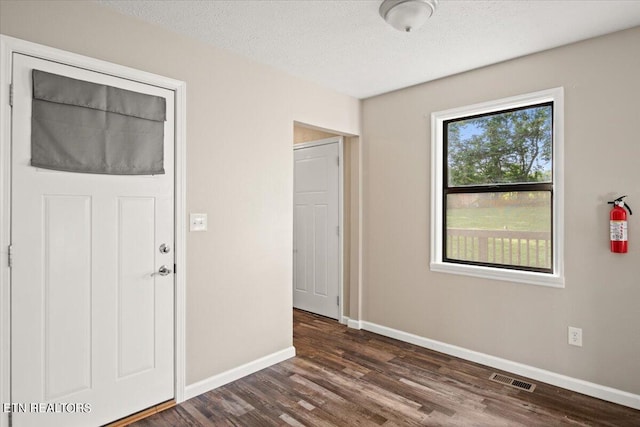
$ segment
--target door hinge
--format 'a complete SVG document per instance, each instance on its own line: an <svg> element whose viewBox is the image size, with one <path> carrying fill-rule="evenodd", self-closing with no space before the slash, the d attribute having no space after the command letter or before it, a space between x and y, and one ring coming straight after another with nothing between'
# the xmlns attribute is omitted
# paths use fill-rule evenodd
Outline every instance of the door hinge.
<svg viewBox="0 0 640 427"><path fill-rule="evenodd" d="M340 301L340 296L337 296L337 303L336 303L339 307Z"/></svg>
<svg viewBox="0 0 640 427"><path fill-rule="evenodd" d="M337 164L339 167L340 163L340 158L338 155L337 160Z"/></svg>
<svg viewBox="0 0 640 427"><path fill-rule="evenodd" d="M11 268L12 266L12 245L9 245L8 248L8 267Z"/></svg>
<svg viewBox="0 0 640 427"><path fill-rule="evenodd" d="M177 270L177 264L174 263L173 273L176 274Z"/></svg>
<svg viewBox="0 0 640 427"><path fill-rule="evenodd" d="M13 96L14 92L13 89L13 84L10 84L9 87L9 104L12 108L13 106Z"/></svg>

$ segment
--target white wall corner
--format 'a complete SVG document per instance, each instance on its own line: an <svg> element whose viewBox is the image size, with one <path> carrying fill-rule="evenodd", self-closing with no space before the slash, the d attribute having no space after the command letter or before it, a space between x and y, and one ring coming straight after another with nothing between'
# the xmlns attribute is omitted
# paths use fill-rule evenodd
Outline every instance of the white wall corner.
<svg viewBox="0 0 640 427"><path fill-rule="evenodd" d="M388 337L442 353L505 371L586 395L636 409L640 409L640 395L635 394L594 383L570 377L542 369L460 347L423 337L366 321L361 321L362 329Z"/></svg>
<svg viewBox="0 0 640 427"><path fill-rule="evenodd" d="M295 347L291 346L284 349L244 364L221 373L189 385L185 387L184 400L187 400L249 375L256 372L286 360L290 358L295 357L296 353Z"/></svg>

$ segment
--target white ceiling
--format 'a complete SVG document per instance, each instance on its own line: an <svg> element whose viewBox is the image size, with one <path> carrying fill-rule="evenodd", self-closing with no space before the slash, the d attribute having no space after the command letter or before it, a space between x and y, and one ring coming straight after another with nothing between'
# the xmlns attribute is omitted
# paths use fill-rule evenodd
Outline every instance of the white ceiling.
<svg viewBox="0 0 640 427"><path fill-rule="evenodd" d="M382 0L238 0L234 1L210 0L96 0L101 4L127 14L270 65L291 74L358 98L364 98L592 37L640 25L640 0L501 0L441 0L436 11L423 27L411 33L399 32L384 22L377 12ZM639 45L638 50L629 54L640 55Z"/></svg>

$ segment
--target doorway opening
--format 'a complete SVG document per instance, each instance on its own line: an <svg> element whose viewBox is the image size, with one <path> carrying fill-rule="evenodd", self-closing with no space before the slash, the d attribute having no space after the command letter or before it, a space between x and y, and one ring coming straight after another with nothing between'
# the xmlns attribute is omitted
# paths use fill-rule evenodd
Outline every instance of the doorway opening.
<svg viewBox="0 0 640 427"><path fill-rule="evenodd" d="M294 220L293 265L293 307L330 317L346 325L352 316L359 318L359 294L360 273L359 262L360 234L359 141L358 137L337 132L302 123L295 122L293 146L294 160L294 192L293 215Z"/></svg>

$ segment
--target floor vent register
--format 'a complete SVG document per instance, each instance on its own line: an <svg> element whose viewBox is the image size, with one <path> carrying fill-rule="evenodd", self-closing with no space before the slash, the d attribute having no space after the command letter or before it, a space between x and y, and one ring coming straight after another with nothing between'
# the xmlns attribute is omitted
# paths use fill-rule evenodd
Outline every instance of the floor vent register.
<svg viewBox="0 0 640 427"><path fill-rule="evenodd" d="M509 377L508 376L496 373L494 373L490 376L490 380L522 390L528 391L529 392L533 392L536 386L537 385L524 381Z"/></svg>

